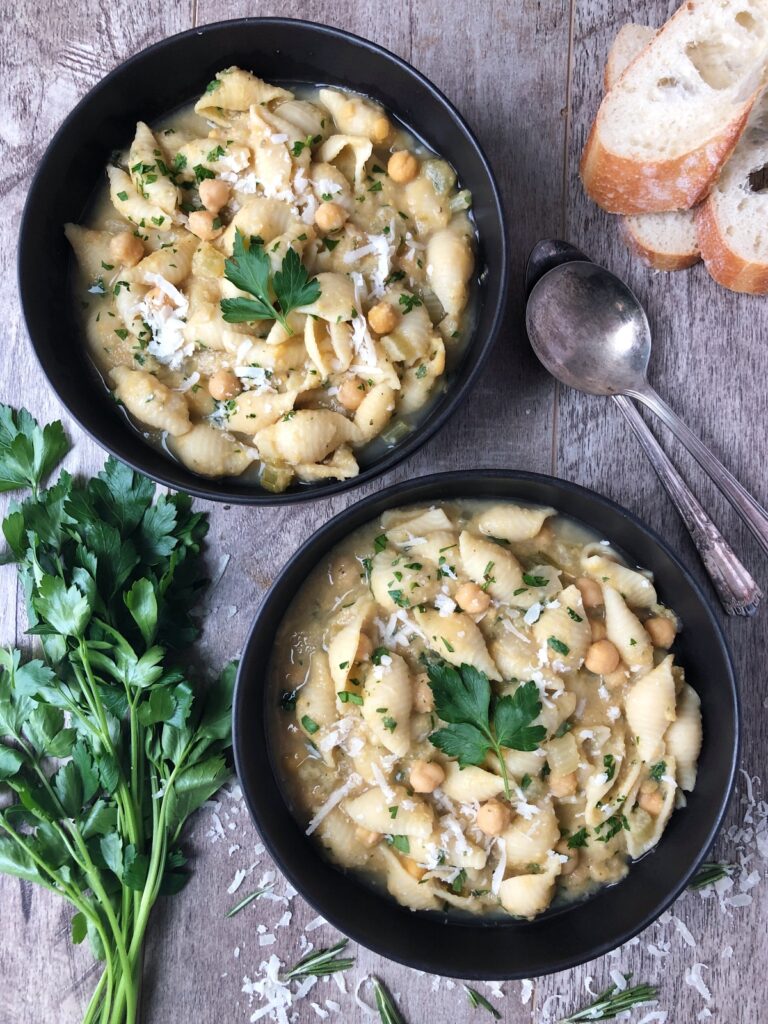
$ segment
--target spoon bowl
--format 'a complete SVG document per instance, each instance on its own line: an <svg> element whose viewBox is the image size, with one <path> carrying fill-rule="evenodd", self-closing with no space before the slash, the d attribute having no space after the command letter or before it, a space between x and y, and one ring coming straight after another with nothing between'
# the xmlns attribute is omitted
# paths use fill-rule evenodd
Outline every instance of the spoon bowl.
<svg viewBox="0 0 768 1024"><path fill-rule="evenodd" d="M527 306L526 323L530 342L541 362L558 380L578 390L597 395L638 394L646 388L646 373L651 351L651 331L646 315L637 297L621 280L604 268L585 260L572 260L555 266L544 274L532 288Z"/></svg>

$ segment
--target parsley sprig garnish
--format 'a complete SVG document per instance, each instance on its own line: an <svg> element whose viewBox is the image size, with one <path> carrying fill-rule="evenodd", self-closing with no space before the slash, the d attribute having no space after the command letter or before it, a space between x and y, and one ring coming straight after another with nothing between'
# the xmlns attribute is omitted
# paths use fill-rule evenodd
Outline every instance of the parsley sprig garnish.
<svg viewBox="0 0 768 1024"><path fill-rule="evenodd" d="M75 910L70 932L76 944L88 939L95 957L104 964L84 1020L136 1021L143 947L151 912L159 895L179 892L188 878L179 842L186 820L230 777L231 716L234 664L209 688L186 677L179 667L179 652L186 653L198 630L189 616L204 584L199 556L208 521L183 493L155 496L155 484L111 458L97 477L79 483L62 470L55 485L41 491L41 482L69 448L60 422L41 429L29 414L0 406L0 475L6 488L21 482L30 486L33 495L12 508L2 524L10 561L16 561L27 602L28 632L40 639L43 657L25 660L19 650L0 650L0 779L11 799L0 804L0 871L62 895Z"/></svg>
<svg viewBox="0 0 768 1024"><path fill-rule="evenodd" d="M588 1006L559 1021L559 1024L577 1024L588 1021L602 1021L614 1019L621 1013L639 1005L656 1000L658 995L658 990L655 986L644 984L628 987L620 991L615 984L611 984ZM628 973L625 977L627 981L632 977Z"/></svg>
<svg viewBox="0 0 768 1024"><path fill-rule="evenodd" d="M262 240L255 236L246 241L245 236L237 230L235 238L232 257L225 262L225 278L241 290L248 292L253 298L235 298L223 299L220 304L223 318L228 324L266 320L277 320L289 335L293 332L286 319L289 313L301 306L313 303L320 297L321 291L317 278L310 278L295 249L289 247L282 261L281 269L273 273L270 259L264 248Z"/></svg>
<svg viewBox="0 0 768 1024"><path fill-rule="evenodd" d="M544 726L531 724L540 714L542 706L537 685L532 681L521 684L514 693L492 701L491 687L487 675L470 665L462 664L458 670L442 660L429 660L426 666L438 716L448 724L430 735L430 741L447 755L458 759L460 767L482 764L490 749L498 757L506 798L510 798L510 785L501 747L523 751L534 751L547 734Z"/></svg>

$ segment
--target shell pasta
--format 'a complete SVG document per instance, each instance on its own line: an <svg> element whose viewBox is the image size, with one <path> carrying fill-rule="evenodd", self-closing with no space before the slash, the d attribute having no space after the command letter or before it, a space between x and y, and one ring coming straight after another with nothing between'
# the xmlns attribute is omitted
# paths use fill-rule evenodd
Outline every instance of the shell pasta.
<svg viewBox="0 0 768 1024"><path fill-rule="evenodd" d="M269 677L276 698L272 729L283 784L295 814L338 866L353 870L409 908L534 917L556 900L574 899L625 876L630 863L657 845L670 816L694 787L702 734L700 701L671 650L680 625L673 611L660 603L648 572L628 565L605 543L554 510L487 500L390 510L340 543L308 578L279 629Z"/></svg>
<svg viewBox="0 0 768 1024"><path fill-rule="evenodd" d="M78 263L76 294L88 349L107 386L145 438L203 476L247 476L270 490L357 475L359 450L374 442L391 447L418 426L414 418L444 382L446 368L459 354L468 336L475 247L470 193L459 188L452 166L428 150L373 101L341 89L301 87L297 92L268 83L234 66L218 72L194 107L155 127L139 121L128 151L113 156L104 189L87 226L68 224L65 231Z"/></svg>

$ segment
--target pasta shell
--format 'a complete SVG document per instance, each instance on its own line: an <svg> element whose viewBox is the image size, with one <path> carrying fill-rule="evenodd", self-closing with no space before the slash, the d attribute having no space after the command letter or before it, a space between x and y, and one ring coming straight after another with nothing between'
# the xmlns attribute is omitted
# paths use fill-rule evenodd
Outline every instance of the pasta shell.
<svg viewBox="0 0 768 1024"><path fill-rule="evenodd" d="M554 894L556 873L552 871L546 873L518 875L502 881L499 890L500 901L505 910L511 915L531 919L548 907Z"/></svg>
<svg viewBox="0 0 768 1024"><path fill-rule="evenodd" d="M292 464L320 462L340 444L357 438L357 432L353 423L340 414L327 410L297 410L289 420L282 419L257 433L253 438L262 458L271 462L285 462Z"/></svg>
<svg viewBox="0 0 768 1024"><path fill-rule="evenodd" d="M471 803L475 801L483 802L494 797L504 790L504 785L501 777L482 768L470 765L461 769L457 762L449 762L444 765L445 773L445 778L440 787L443 793L458 803Z"/></svg>
<svg viewBox="0 0 768 1024"><path fill-rule="evenodd" d="M358 796L344 800L340 805L342 809L357 825L374 832L426 838L431 835L434 825L434 817L431 808L422 800L416 797L409 797L404 787L396 786L386 794L378 787L372 788ZM393 819L390 809L393 805L398 807L397 818Z"/></svg>
<svg viewBox="0 0 768 1024"><path fill-rule="evenodd" d="M608 639L616 646L625 664L633 671L651 668L653 661L653 647L648 634L637 617L630 610L619 592L609 584L605 583L602 586L605 609L605 624Z"/></svg>
<svg viewBox="0 0 768 1024"><path fill-rule="evenodd" d="M551 508L539 508L509 504L495 505L481 513L475 521L478 529L483 534L511 542L517 542L531 539L539 533L545 520L549 517L556 515L556 510Z"/></svg>
<svg viewBox="0 0 768 1024"><path fill-rule="evenodd" d="M696 781L698 759L702 743L702 723L699 696L689 684L684 684L677 698L676 718L669 728L665 736L666 750L675 759L677 768L677 782L684 791L692 791Z"/></svg>
<svg viewBox="0 0 768 1024"><path fill-rule="evenodd" d="M307 717L319 726L331 726L338 718L333 680L330 673L328 657L324 651L317 651L311 655L310 666L306 681L299 690L296 702L296 718L306 733L302 720Z"/></svg>
<svg viewBox="0 0 768 1024"><path fill-rule="evenodd" d="M219 85L210 84L195 106L195 112L208 120L222 125L227 123L226 111L247 111L253 105L266 104L276 99L284 100L293 99L293 94L282 88L266 82L249 72L233 67L217 73L214 81Z"/></svg>
<svg viewBox="0 0 768 1024"><path fill-rule="evenodd" d="M513 598L514 592L522 588L522 568L513 554L493 542L464 530L459 536L459 550L464 571L471 580L484 587L495 600L507 603Z"/></svg>
<svg viewBox="0 0 768 1024"><path fill-rule="evenodd" d="M628 606L647 608L657 605L657 594L652 582L647 576L605 556L591 555L583 560L583 567L587 575L603 582L607 583L620 593Z"/></svg>
<svg viewBox="0 0 768 1024"><path fill-rule="evenodd" d="M130 175L118 167L108 166L107 171L109 182L110 198L115 209L119 215L137 225L164 222L167 215L159 206L139 193Z"/></svg>
<svg viewBox="0 0 768 1024"><path fill-rule="evenodd" d="M394 899L403 906L416 910L438 909L442 905L438 899L434 882L430 879L423 879L418 881L406 871L399 857L383 844L377 848L377 856L382 864L386 875L387 890Z"/></svg>
<svg viewBox="0 0 768 1024"><path fill-rule="evenodd" d="M188 408L183 395L170 389L151 374L143 370L133 370L123 366L113 368L110 375L115 384L114 393L134 418L152 429L164 431L175 437L185 434L191 430Z"/></svg>
<svg viewBox="0 0 768 1024"><path fill-rule="evenodd" d="M470 242L465 234L456 232L449 227L434 233L429 239L427 245L427 279L447 314L456 316L463 311L467 304L469 296L469 282L472 275L474 262Z"/></svg>
<svg viewBox="0 0 768 1024"><path fill-rule="evenodd" d="M382 108L368 100L327 88L319 90L319 100L330 111L339 130L346 135L362 136L378 144L386 139L391 129L391 125Z"/></svg>
<svg viewBox="0 0 768 1024"><path fill-rule="evenodd" d="M410 750L410 721L412 698L410 674L406 662L397 654L389 653L387 665L384 658L380 665L373 666L366 677L363 697L362 716L374 740L401 758Z"/></svg>
<svg viewBox="0 0 768 1024"><path fill-rule="evenodd" d="M161 172L157 162L161 149L158 141L147 124L140 121L136 127L136 132L130 148L128 161L133 182L137 189L151 202L170 215L175 211L179 195L178 190L168 175ZM165 220L170 228L170 216Z"/></svg>
<svg viewBox="0 0 768 1024"><path fill-rule="evenodd" d="M372 144L369 139L361 135L336 134L331 136L319 147L317 154L319 161L327 163L337 162L345 176L355 181L356 185L361 186L363 182L366 164L372 153Z"/></svg>
<svg viewBox="0 0 768 1024"><path fill-rule="evenodd" d="M508 868L521 869L532 863L543 865L547 858L547 853L558 841L560 837L559 825L552 803L548 800L528 820L519 814L501 836L505 846Z"/></svg>
<svg viewBox="0 0 768 1024"><path fill-rule="evenodd" d="M205 476L235 476L240 474L251 465L257 456L255 451L229 434L204 423L196 423L187 433L170 438L168 444L172 453L191 469Z"/></svg>
<svg viewBox="0 0 768 1024"><path fill-rule="evenodd" d="M360 437L363 442L369 441L380 434L391 418L395 408L395 392L389 384L381 383L376 385L366 394L356 412L354 422L358 429Z"/></svg>
<svg viewBox="0 0 768 1024"><path fill-rule="evenodd" d="M584 609L580 591L572 584L560 593L555 604L547 606L533 626L533 634L552 668L558 672L575 670L581 666L591 642L591 628Z"/></svg>
<svg viewBox="0 0 768 1024"><path fill-rule="evenodd" d="M670 655L651 671L638 679L632 686L626 698L625 707L626 718L631 734L635 736L640 758L647 763L658 760L663 753L664 745L662 741L665 733L676 717L675 685L671 669L674 658Z"/></svg>
<svg viewBox="0 0 768 1024"><path fill-rule="evenodd" d="M415 612L417 622L425 632L428 646L451 664L457 666L468 664L485 673L490 680L500 681L501 676L489 652L482 634L475 622L466 613L455 613L445 616L434 610L420 611Z"/></svg>

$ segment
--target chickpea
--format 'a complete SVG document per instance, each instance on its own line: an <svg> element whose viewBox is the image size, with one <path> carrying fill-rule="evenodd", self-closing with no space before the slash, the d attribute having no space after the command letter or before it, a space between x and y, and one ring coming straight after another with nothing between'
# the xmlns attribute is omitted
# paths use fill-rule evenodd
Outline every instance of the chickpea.
<svg viewBox="0 0 768 1024"><path fill-rule="evenodd" d="M460 585L455 594L455 600L461 609L471 614L478 614L486 610L490 603L490 596L480 588L477 584L471 582L467 582Z"/></svg>
<svg viewBox="0 0 768 1024"><path fill-rule="evenodd" d="M421 881L425 873L426 869L418 865L416 861L409 857L402 857L401 862L407 873L417 881Z"/></svg>
<svg viewBox="0 0 768 1024"><path fill-rule="evenodd" d="M372 141L379 143L383 142L388 136L391 130L391 124L388 118L382 115L374 121L371 130L371 135Z"/></svg>
<svg viewBox="0 0 768 1024"><path fill-rule="evenodd" d="M665 617L652 617L645 621L644 626L652 641L654 646L667 649L672 646L676 635L676 630L674 622L670 619Z"/></svg>
<svg viewBox="0 0 768 1024"><path fill-rule="evenodd" d="M588 577L583 577L576 579L575 584L581 594L583 603L585 608L602 606L603 601L602 589L597 581Z"/></svg>
<svg viewBox="0 0 768 1024"><path fill-rule="evenodd" d="M202 240L211 241L221 234L223 227L220 222L211 211L204 210L190 213L188 219L188 227L191 232Z"/></svg>
<svg viewBox="0 0 768 1024"><path fill-rule="evenodd" d="M359 842L368 847L374 847L383 837L381 833L376 832L366 829L361 826L357 826L355 829L355 837Z"/></svg>
<svg viewBox="0 0 768 1024"><path fill-rule="evenodd" d="M372 330L381 335L390 333L397 325L400 318L399 312L391 305L386 302L379 302L370 309L367 315L368 324Z"/></svg>
<svg viewBox="0 0 768 1024"><path fill-rule="evenodd" d="M315 224L322 232L331 232L340 229L344 224L348 218L349 214L344 208L335 202L330 201L322 203L317 209L315 213Z"/></svg>
<svg viewBox="0 0 768 1024"><path fill-rule="evenodd" d="M592 643L587 652L584 664L588 670L598 675L604 675L612 673L618 668L620 661L620 656L616 647L607 639L602 639Z"/></svg>
<svg viewBox="0 0 768 1024"><path fill-rule="evenodd" d="M445 773L443 769L438 763L421 760L414 760L409 773L409 783L415 793L431 793L445 780Z"/></svg>
<svg viewBox="0 0 768 1024"><path fill-rule="evenodd" d="M410 152L404 150L393 153L388 162L387 168L387 172L393 181L399 184L405 184L414 180L417 176L420 169L420 165L418 159Z"/></svg>
<svg viewBox="0 0 768 1024"><path fill-rule="evenodd" d="M213 374L208 383L208 388L209 392L213 398L220 401L224 401L235 397L241 393L242 387L240 381L234 373L229 370L224 369L220 369Z"/></svg>
<svg viewBox="0 0 768 1024"><path fill-rule="evenodd" d="M572 796L576 792L577 784L577 779L575 771L564 775L550 775L548 780L550 790L553 796L558 797Z"/></svg>
<svg viewBox="0 0 768 1024"><path fill-rule="evenodd" d="M416 679L413 690L412 699L413 709L418 713L426 714L434 710L434 696L426 674L422 672Z"/></svg>
<svg viewBox="0 0 768 1024"><path fill-rule="evenodd" d="M488 836L499 836L509 825L511 820L511 812L509 807L499 801L492 799L482 804L477 812L476 821L477 827Z"/></svg>
<svg viewBox="0 0 768 1024"><path fill-rule="evenodd" d="M600 640L605 639L607 635L606 627L604 622L600 620L590 620L591 634L593 642Z"/></svg>
<svg viewBox="0 0 768 1024"><path fill-rule="evenodd" d="M225 181L218 179L204 179L199 186L199 194L201 202L206 209L214 214L218 213L221 208L228 203L231 193L231 186Z"/></svg>
<svg viewBox="0 0 768 1024"><path fill-rule="evenodd" d="M641 788L641 793L638 802L639 806L654 816L658 816L661 812L663 808L663 799L659 788L645 790L645 782Z"/></svg>
<svg viewBox="0 0 768 1024"><path fill-rule="evenodd" d="M364 388L361 386L362 382L356 377L349 377L340 385L337 396L339 403L350 411L355 411L361 404L365 396Z"/></svg>
<svg viewBox="0 0 768 1024"><path fill-rule="evenodd" d="M355 656L355 662L361 662L369 659L373 648L372 642L366 634L361 633L359 639L358 645Z"/></svg>
<svg viewBox="0 0 768 1024"><path fill-rule="evenodd" d="M135 266L144 256L144 247L142 241L130 231L123 231L114 236L110 242L110 254L113 259L123 265L129 267Z"/></svg>
<svg viewBox="0 0 768 1024"><path fill-rule="evenodd" d="M555 846L555 852L568 857L568 861L561 863L561 870L560 875L564 877L569 875L577 868L579 861L579 853L578 849L572 849L568 847L566 838L562 838Z"/></svg>

